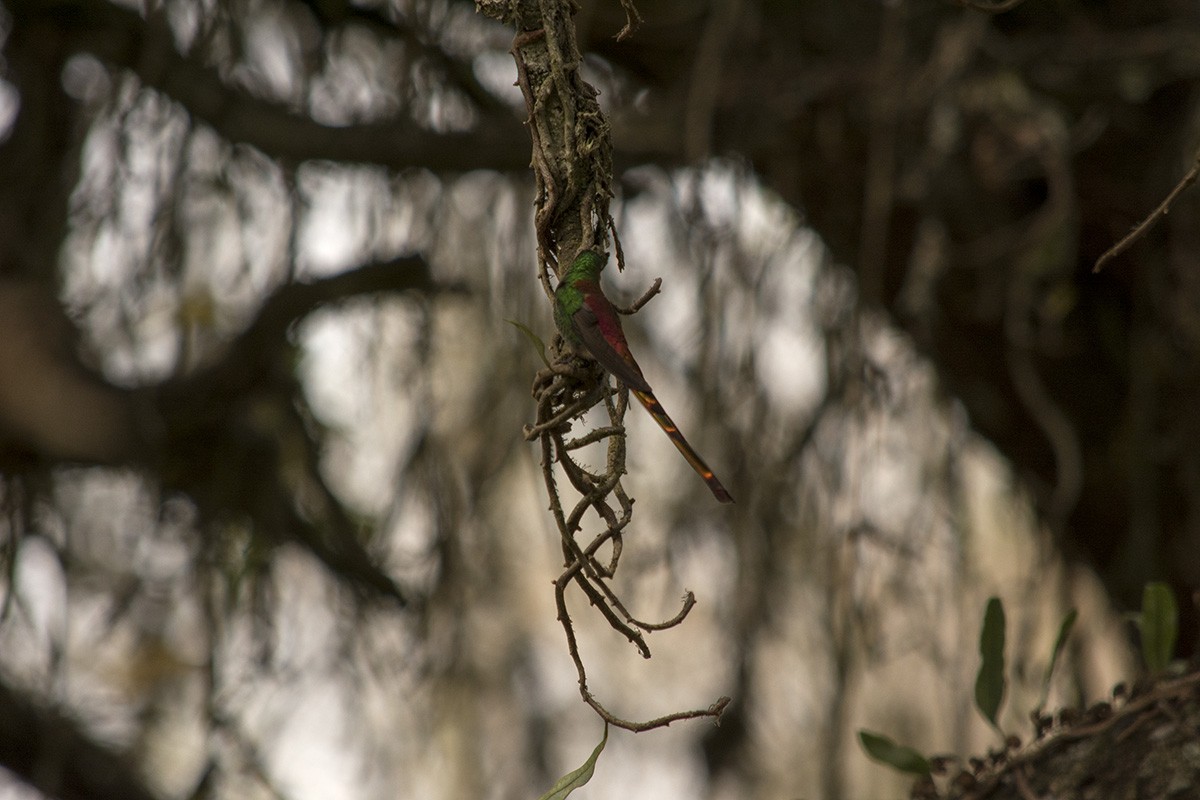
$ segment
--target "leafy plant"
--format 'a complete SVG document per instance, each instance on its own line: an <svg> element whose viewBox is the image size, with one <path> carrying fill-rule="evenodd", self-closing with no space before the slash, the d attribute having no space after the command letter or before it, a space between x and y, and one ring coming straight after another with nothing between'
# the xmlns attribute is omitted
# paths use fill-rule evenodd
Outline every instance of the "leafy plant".
<svg viewBox="0 0 1200 800"><path fill-rule="evenodd" d="M1002 601L997 597L991 597L987 604L981 630L979 647L982 660L975 684L975 699L977 707L986 720L1003 736L997 721L997 715L1003 701L1007 686L1004 656L1006 625Z"/></svg>
<svg viewBox="0 0 1200 800"><path fill-rule="evenodd" d="M1077 609L1071 609L1065 616L1060 625L1059 631L1053 649L1052 654L1044 675L1040 697L1036 709L1040 711L1044 707L1047 700L1051 682L1057 663L1078 615Z"/></svg>
<svg viewBox="0 0 1200 800"><path fill-rule="evenodd" d="M1178 632L1178 611L1173 591L1166 583L1148 583L1144 589L1141 613L1137 620L1141 635L1141 643L1143 659L1147 668L1153 673L1163 672L1169 664L1174 650Z"/></svg>
<svg viewBox="0 0 1200 800"><path fill-rule="evenodd" d="M1006 619L1002 601L997 597L990 597L986 606L980 630L979 645L981 660L975 683L975 702L980 713L997 732L1004 735L998 724L998 715L1007 691L1007 679L1005 673ZM917 750L897 743L885 735L861 729L858 734L861 745L869 757L903 772L920 776L930 776L931 762ZM1037 709L1044 705L1054 671L1078 616L1077 610L1072 609L1063 617L1043 679L1042 696Z"/></svg>
<svg viewBox="0 0 1200 800"><path fill-rule="evenodd" d="M861 729L858 734L861 745L869 757L903 772L921 776L928 776L931 770L930 761L914 749L897 743L887 736Z"/></svg>
<svg viewBox="0 0 1200 800"><path fill-rule="evenodd" d="M542 339L532 330L527 326L515 320L508 319L504 320L522 332L525 336L535 348L546 367L550 367L550 363L546 355L546 346Z"/></svg>

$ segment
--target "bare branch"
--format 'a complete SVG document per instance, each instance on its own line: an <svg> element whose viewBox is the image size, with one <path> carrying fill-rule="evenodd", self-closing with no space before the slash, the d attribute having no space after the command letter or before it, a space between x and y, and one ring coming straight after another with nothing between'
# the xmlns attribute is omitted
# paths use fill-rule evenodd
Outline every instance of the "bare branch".
<svg viewBox="0 0 1200 800"><path fill-rule="evenodd" d="M253 520L256 534L272 547L294 541L323 563L339 580L358 590L407 604L406 596L388 574L377 565L361 541L355 523L323 481L317 449L309 443L302 470L284 470L280 440L308 441L304 399L291 364L288 332L294 324L321 307L363 294L436 289L424 260L412 257L371 264L315 281L284 284L266 300L254 321L233 341L221 359L208 368L147 390L156 416L151 427L156 433L154 446L145 458L155 466L167 488L183 491L193 498L206 522L218 522L231 514ZM248 411L249 399L267 396L285 412L267 423ZM300 494L308 500L303 510L297 505Z"/></svg>
<svg viewBox="0 0 1200 800"><path fill-rule="evenodd" d="M147 86L175 100L197 120L211 126L223 139L252 146L270 156L292 162L321 159L350 163L371 163L394 169L424 167L437 171L456 172L477 169L518 170L528 167L520 126L506 111L483 109L486 121L468 132L441 132L424 129L408 118L338 127L323 125L283 104L258 98L225 82L217 70L196 57L180 55L167 31L155 29L135 12L107 2L76 0L54 5L60 14L70 5L91 23L90 33L77 36L71 44L112 65L132 71Z"/></svg>
<svg viewBox="0 0 1200 800"><path fill-rule="evenodd" d="M618 312L625 315L631 315L637 312L643 307L655 296L661 291L662 279L657 277L650 288L636 301L631 306L627 308L616 306Z"/></svg>
<svg viewBox="0 0 1200 800"><path fill-rule="evenodd" d="M1094 273L1100 272L1106 264L1120 255L1140 239L1158 222L1168 214L1171 206L1177 197L1200 178L1200 151L1198 151L1191 168L1156 209L1116 244L1103 253L1097 260L1093 268Z"/></svg>

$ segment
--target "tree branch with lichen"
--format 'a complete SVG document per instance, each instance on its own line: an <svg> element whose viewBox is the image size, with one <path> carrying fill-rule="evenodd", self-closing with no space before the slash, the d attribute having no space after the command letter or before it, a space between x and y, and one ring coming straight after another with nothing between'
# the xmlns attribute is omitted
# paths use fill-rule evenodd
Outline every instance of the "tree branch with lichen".
<svg viewBox="0 0 1200 800"><path fill-rule="evenodd" d="M609 724L637 732L662 727L686 718L719 717L730 699L721 698L709 708L681 711L638 723L612 714L588 688L587 672L567 604L567 590L574 584L608 623L648 659L651 654L643 633L681 625L696 601L688 591L676 616L661 622L645 622L635 617L611 585L623 550L623 535L633 519L633 502L620 483L626 471L626 435L624 421L629 395L627 387L611 388L606 373L596 362L580 359L558 336L551 349L553 363L535 377L532 392L537 408L536 423L525 428L525 437L540 444L543 480L563 549L564 569L555 582L556 606L584 701ZM570 0L477 0L477 11L517 28L511 51L517 68L517 82L526 101L535 185L535 221L539 279L549 299L577 255L586 249L604 253L611 233L619 270L625 262L609 204L612 193L612 150L609 126L597 102L598 92L578 74L582 58L577 45ZM572 422L598 403L603 403L609 423L571 438ZM602 446L606 460L601 470L588 469L579 459L583 448ZM626 36L639 20L630 0L621 0L629 18ZM657 283L625 314L638 310L659 290ZM565 503L559 484L561 474L575 494Z"/></svg>

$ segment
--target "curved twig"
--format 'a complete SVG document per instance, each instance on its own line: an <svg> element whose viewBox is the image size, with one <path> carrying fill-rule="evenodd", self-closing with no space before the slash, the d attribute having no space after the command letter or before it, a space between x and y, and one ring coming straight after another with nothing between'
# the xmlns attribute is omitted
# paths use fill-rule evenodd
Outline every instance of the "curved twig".
<svg viewBox="0 0 1200 800"><path fill-rule="evenodd" d="M1191 168L1169 193L1159 206L1137 225L1124 237L1100 256L1093 267L1093 273L1099 273L1106 264L1120 255L1140 239L1158 222L1168 215L1171 206L1177 197L1200 178L1200 151L1198 151Z"/></svg>

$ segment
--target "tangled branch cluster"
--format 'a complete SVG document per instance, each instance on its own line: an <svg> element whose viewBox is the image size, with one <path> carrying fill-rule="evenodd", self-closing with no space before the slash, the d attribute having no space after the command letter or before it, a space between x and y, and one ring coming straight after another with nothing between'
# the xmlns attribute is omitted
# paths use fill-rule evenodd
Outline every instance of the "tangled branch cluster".
<svg viewBox="0 0 1200 800"><path fill-rule="evenodd" d="M588 689L587 673L565 596L573 583L608 622L647 658L651 655L643 633L679 626L696 602L689 591L678 614L666 621L651 623L635 618L611 586L623 549L623 535L633 518L633 503L619 482L625 469L627 389L612 390L602 369L594 362L581 360L559 343L552 348L553 363L535 377L532 389L538 411L535 424L524 429L527 440L540 442L542 471L551 510L560 533L565 567L555 582L556 604L584 701L610 724L637 732L664 726L683 718L718 717L730 700L722 697L711 708L677 712L641 723L619 718L606 709ZM553 301L551 273L560 279L576 253L587 247L604 251L611 231L619 269L623 267L623 253L609 209L612 170L609 128L596 101L597 91L579 76L580 58L568 0L516 0L506 3L478 0L479 11L518 27L512 51L528 112L536 190L535 226L538 246L540 279L548 297ZM570 439L572 421L602 401L608 416L608 424ZM591 471L576 459L581 448L603 443L606 455L603 471ZM556 463L578 496L568 510L560 496ZM595 534L584 533L587 511L593 510L603 526ZM660 289L657 283L626 314L637 310Z"/></svg>
<svg viewBox="0 0 1200 800"><path fill-rule="evenodd" d="M542 472L554 519L561 535L565 569L555 581L556 605L585 702L610 724L636 731L662 727L676 720L719 715L730 699L722 698L710 708L677 712L641 723L622 719L608 711L589 690L585 668L566 601L566 592L573 582L613 628L624 636L647 659L651 654L643 633L671 628L682 623L696 602L693 593L686 592L680 611L672 618L656 623L636 619L609 584L616 572L623 549L623 534L632 520L633 504L620 483L625 457L625 433L623 418L628 405L628 390L612 391L602 371L594 365L579 367L570 363L570 353L563 353L555 365L540 372L534 380L534 393L538 409L538 423L526 428L526 438L540 441ZM608 425L570 439L571 420L587 411L600 397L610 420ZM576 460L577 452L589 444L605 442L607 457L604 472L591 472ZM563 508L553 464L558 463L568 481L579 495L568 512ZM605 526L588 540L577 538L588 510L594 510Z"/></svg>

